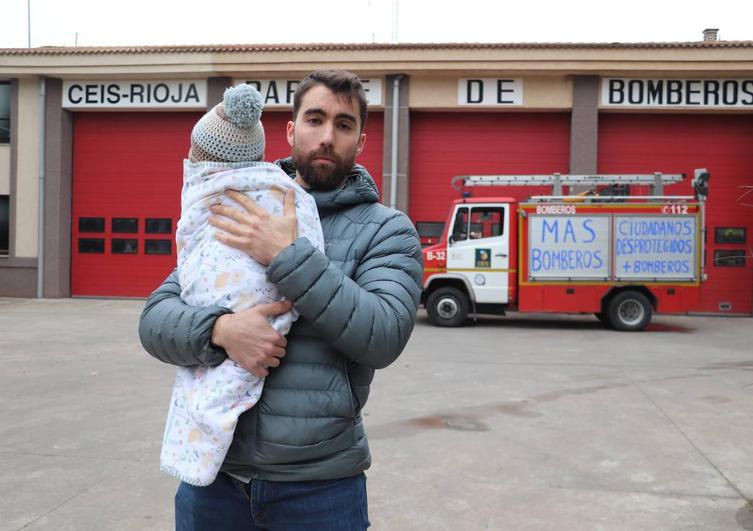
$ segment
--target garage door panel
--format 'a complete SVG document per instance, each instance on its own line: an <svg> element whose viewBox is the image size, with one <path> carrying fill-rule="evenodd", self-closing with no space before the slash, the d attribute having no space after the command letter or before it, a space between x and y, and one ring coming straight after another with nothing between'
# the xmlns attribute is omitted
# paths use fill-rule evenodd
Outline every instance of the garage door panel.
<svg viewBox="0 0 753 531"><path fill-rule="evenodd" d="M444 221L451 201L458 198L458 193L449 185L453 176L473 174L533 174L567 172L569 163L569 114L485 113L414 112L411 117L409 214L414 221ZM550 192L548 187L491 187L473 189L475 197L512 196L521 199L530 195Z"/></svg>
<svg viewBox="0 0 753 531"><path fill-rule="evenodd" d="M77 113L74 117L71 293L75 296L147 296L175 268L176 256L173 240L175 227L180 213L180 192L182 185L182 164L190 146L190 131L202 113ZM119 218L136 220L135 232L117 232L114 222ZM147 220L169 220L169 226L156 233L147 233ZM81 218L101 220L101 227L95 226L96 232L81 231ZM86 252L81 252L81 245L92 241L96 243ZM156 250L164 254L151 254Z"/></svg>
<svg viewBox="0 0 753 531"><path fill-rule="evenodd" d="M751 314L753 310L753 260L749 257L753 244L753 208L744 206L740 198L746 187L753 184L753 115L602 114L599 124L599 173L650 173L656 171L667 173L686 173L688 177L685 182L665 188L666 194L692 195L690 180L695 168L705 167L711 172L710 193L707 205L707 251L705 260L708 277L701 290L701 311L712 313L732 313ZM746 242L737 244L725 244L714 241L714 229L720 227L740 227L746 230ZM717 251L736 251L748 253L742 267L725 266L713 259Z"/></svg>

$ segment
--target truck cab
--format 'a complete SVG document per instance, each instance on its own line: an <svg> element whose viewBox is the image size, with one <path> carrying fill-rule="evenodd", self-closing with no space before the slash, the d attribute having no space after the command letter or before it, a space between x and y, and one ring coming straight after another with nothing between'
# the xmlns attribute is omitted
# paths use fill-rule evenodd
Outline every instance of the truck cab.
<svg viewBox="0 0 753 531"><path fill-rule="evenodd" d="M466 198L454 201L448 220L439 243L424 249L424 288L422 301L426 306L431 318L447 326L457 326L465 321L469 312L478 313L502 313L515 299L517 285L515 264L517 259L516 246L517 219L515 199L508 197Z"/></svg>

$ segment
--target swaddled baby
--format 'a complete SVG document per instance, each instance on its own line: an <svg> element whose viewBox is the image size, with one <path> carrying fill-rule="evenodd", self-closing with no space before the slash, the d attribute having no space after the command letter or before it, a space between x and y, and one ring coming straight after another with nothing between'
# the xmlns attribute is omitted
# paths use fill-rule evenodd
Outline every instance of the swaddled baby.
<svg viewBox="0 0 753 531"><path fill-rule="evenodd" d="M308 238L317 249L324 250L323 235L314 199L277 166L261 161L265 145L264 130L260 120L262 108L261 96L255 88L243 84L225 90L223 101L198 120L192 132L189 158L184 161L184 180L181 198L181 217L177 226L178 271L182 299L188 304L196 306L220 305L237 312L259 304L284 300L274 285L266 280L266 268L241 251L220 243L215 237L216 228L208 223L211 205L224 204L244 210L223 193L230 188L245 194L273 215L282 215L284 194L294 189L298 236ZM228 451L239 416L259 401L264 381L229 359L218 366L178 368L164 435L160 462L162 470L192 485L205 486L213 482ZM269 320L271 324L280 334L286 334L298 315L292 310Z"/></svg>

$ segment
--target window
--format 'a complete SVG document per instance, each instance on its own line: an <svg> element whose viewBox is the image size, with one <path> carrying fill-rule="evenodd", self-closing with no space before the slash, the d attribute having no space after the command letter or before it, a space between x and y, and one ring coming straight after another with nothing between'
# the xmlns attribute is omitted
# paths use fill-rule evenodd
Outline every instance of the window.
<svg viewBox="0 0 753 531"><path fill-rule="evenodd" d="M105 247L104 238L80 238L78 241L78 247L79 253L96 254L103 254Z"/></svg>
<svg viewBox="0 0 753 531"><path fill-rule="evenodd" d="M714 253L714 265L718 267L745 267L745 260L746 258L744 250L716 250Z"/></svg>
<svg viewBox="0 0 753 531"><path fill-rule="evenodd" d="M138 218L112 218L112 233L138 233Z"/></svg>
<svg viewBox="0 0 753 531"><path fill-rule="evenodd" d="M429 245L437 242L443 233L444 227L444 222L416 222L416 228L422 245Z"/></svg>
<svg viewBox="0 0 753 531"><path fill-rule="evenodd" d="M744 244L746 241L746 229L743 227L716 227L714 231L714 242L718 244Z"/></svg>
<svg viewBox="0 0 753 531"><path fill-rule="evenodd" d="M171 254L171 240L160 240L146 239L145 242L145 254L158 255L167 255Z"/></svg>
<svg viewBox="0 0 753 531"><path fill-rule="evenodd" d="M468 228L469 210L467 207L459 208L456 214L452 232L452 237L454 241L465 241L468 237Z"/></svg>
<svg viewBox="0 0 753 531"><path fill-rule="evenodd" d="M0 144L10 142L10 84L6 82L0 82Z"/></svg>
<svg viewBox="0 0 753 531"><path fill-rule="evenodd" d="M91 233L89 232L101 233L105 231L105 218L101 217L80 217L79 220L79 232L84 232Z"/></svg>
<svg viewBox="0 0 753 531"><path fill-rule="evenodd" d="M0 255L9 255L9 250L9 196L0 196Z"/></svg>
<svg viewBox="0 0 753 531"><path fill-rule="evenodd" d="M470 224L470 239L478 239L483 237L483 224L479 222L473 222L473 220Z"/></svg>
<svg viewBox="0 0 753 531"><path fill-rule="evenodd" d="M416 222L416 228L418 233L420 237L433 238L440 238L444 229L444 222Z"/></svg>
<svg viewBox="0 0 753 531"><path fill-rule="evenodd" d="M172 230L172 220L169 218L147 218L146 223L145 232L148 234L171 234Z"/></svg>
<svg viewBox="0 0 753 531"><path fill-rule="evenodd" d="M485 206L472 208L471 212L470 227L470 239L487 238L501 236L504 232L504 208L498 207L489 207Z"/></svg>
<svg viewBox="0 0 753 531"><path fill-rule="evenodd" d="M121 239L113 238L111 242L111 250L112 254L137 254L138 250L138 239Z"/></svg>

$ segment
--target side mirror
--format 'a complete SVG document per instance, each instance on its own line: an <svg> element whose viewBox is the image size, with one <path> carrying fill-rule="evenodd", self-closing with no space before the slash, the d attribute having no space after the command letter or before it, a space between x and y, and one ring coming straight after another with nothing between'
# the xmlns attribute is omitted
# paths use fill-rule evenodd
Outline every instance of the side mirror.
<svg viewBox="0 0 753 531"><path fill-rule="evenodd" d="M453 245L455 242L454 236L450 235L448 239L448 241L449 245Z"/></svg>
<svg viewBox="0 0 753 531"><path fill-rule="evenodd" d="M708 189L708 184L710 177L710 172L704 168L695 169L694 174L694 178L691 183L696 195L699 199L704 200L708 197L709 187Z"/></svg>

